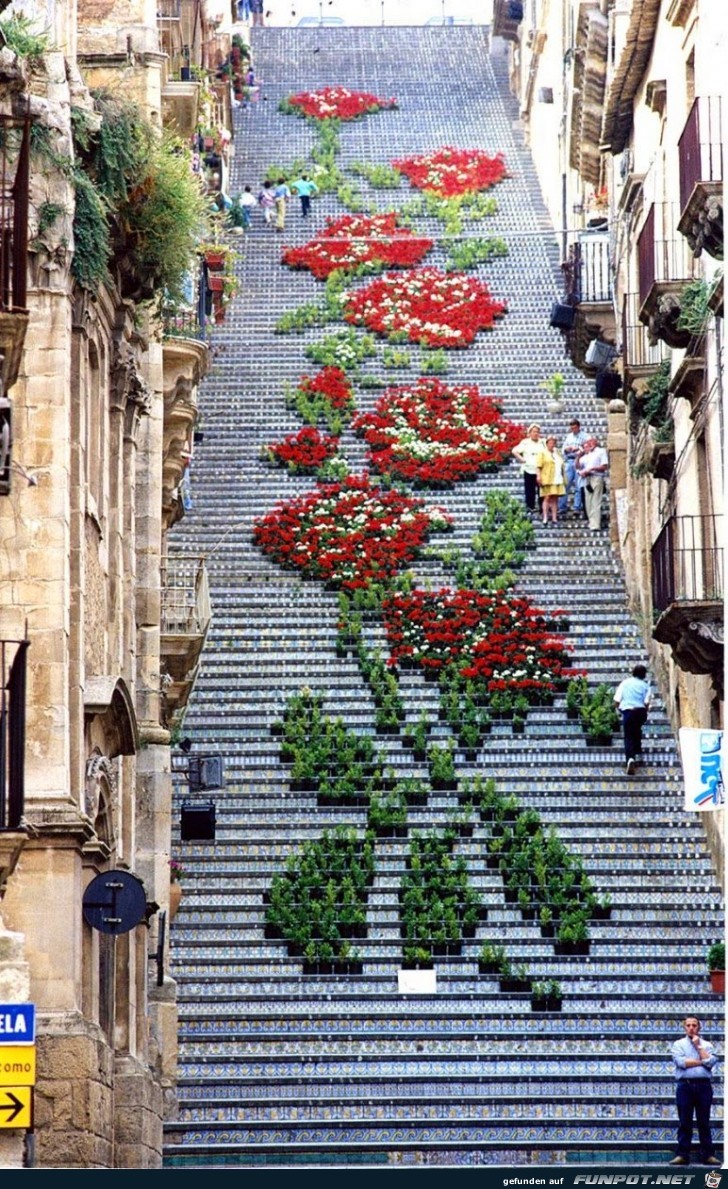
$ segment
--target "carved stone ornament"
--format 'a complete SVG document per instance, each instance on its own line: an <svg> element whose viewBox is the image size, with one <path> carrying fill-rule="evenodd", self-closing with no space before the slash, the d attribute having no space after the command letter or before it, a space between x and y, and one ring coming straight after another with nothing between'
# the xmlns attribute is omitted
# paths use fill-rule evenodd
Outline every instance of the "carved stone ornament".
<svg viewBox="0 0 728 1189"><path fill-rule="evenodd" d="M84 812L92 822L96 821L100 812L111 813L112 819L115 814L117 799L117 782L114 764L107 756L96 754L89 758L86 765L86 776L84 792Z"/></svg>
<svg viewBox="0 0 728 1189"><path fill-rule="evenodd" d="M125 433L133 437L140 417L149 414L152 403L152 393L149 387L139 374L135 353L126 340L115 342L111 366L112 402L115 407L125 412Z"/></svg>
<svg viewBox="0 0 728 1189"><path fill-rule="evenodd" d="M691 338L690 332L678 328L677 324L681 311L680 303L677 297L670 293L666 293L659 296L649 316L648 329L649 342L654 345L661 340L674 349L687 347Z"/></svg>

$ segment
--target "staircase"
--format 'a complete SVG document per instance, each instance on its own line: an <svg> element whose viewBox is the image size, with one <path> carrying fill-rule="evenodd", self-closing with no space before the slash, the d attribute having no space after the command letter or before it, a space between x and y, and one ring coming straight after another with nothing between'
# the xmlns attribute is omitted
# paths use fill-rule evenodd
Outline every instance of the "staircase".
<svg viewBox="0 0 728 1189"><path fill-rule="evenodd" d="M666 1161L675 1140L676 1117L669 1047L686 1013L699 1013L705 1035L721 1044L722 1003L710 993L704 956L709 942L722 935L722 902L699 826L684 811L676 745L661 705L650 712L643 767L627 781L619 737L608 748L587 748L580 724L566 719L563 696L529 713L524 736L497 722L472 764L459 752L458 776L482 773L550 823L613 903L612 919L594 922L589 956L556 956L553 943L504 898L501 874L485 865L488 824L456 843L489 912L459 956L438 960L435 994L398 994L401 947L397 896L409 846L406 837L378 840L361 975L305 975L282 941L266 939L264 894L290 852L342 822L364 829L365 807L321 808L314 792L292 791L271 726L303 685L325 695L325 711L358 731L374 734L374 704L352 658L335 655L337 596L275 567L251 543L252 522L279 500L310 489L313 480L272 469L259 459L259 449L301 425L284 407L284 384L314 370L302 348L326 332L273 336L273 324L284 311L322 296L317 281L279 266L280 244L303 244L326 217L343 213L335 197L323 195L304 224L293 201L284 237L265 228L258 213L241 249L241 292L214 338L214 365L200 395L206 437L192 464L193 506L175 536L181 548L208 555L214 618L184 730L198 749L225 757L226 787L216 795L217 841L174 844L186 873L182 906L171 933L171 962L179 999L179 1116L166 1124L165 1166L569 1164ZM563 438L571 415L603 436L605 410L592 396L593 384L571 369L547 313L560 291L557 246L519 130L502 51L491 57L483 28L253 29L255 64L264 81L259 102L237 116L233 192L260 181L269 165L307 156L315 135L305 122L277 112L279 99L298 90L340 84L398 98L400 109L341 126L341 167L356 159L379 163L446 144L504 152L512 177L497 188L498 213L472 233L506 237L510 255L484 265L479 275L509 306L508 316L467 351L450 353L447 381L471 381L502 400L506 417L526 424L534 419ZM606 526L597 534L572 519L537 532L518 584L538 606L569 611L574 664L587 670L590 683L617 683L644 654ZM528 995L502 993L495 977L478 973L477 955L484 938L500 941L539 978L557 978L565 991L561 1013L534 1013ZM522 491L516 464L428 498L454 514L456 544L467 548L490 490ZM438 718L438 687L407 671L399 682L409 721L428 707L437 742L451 733ZM430 792L426 804L409 809L409 830L441 826L457 807L457 792ZM548 415L540 382L558 370L567 374L567 409L558 418ZM427 775L398 737L377 738L398 775ZM418 584L452 582L433 559L415 565ZM346 431L343 450L354 472L363 465L363 445ZM372 192L382 210L410 197L409 190ZM182 755L175 759L177 809L187 792ZM372 621L364 628L369 647L383 644L382 628ZM369 410L378 394L357 389L357 406ZM442 227L422 219L416 228L441 237ZM720 1094L716 1086L715 1135L719 1138ZM445 263L440 247L426 263Z"/></svg>

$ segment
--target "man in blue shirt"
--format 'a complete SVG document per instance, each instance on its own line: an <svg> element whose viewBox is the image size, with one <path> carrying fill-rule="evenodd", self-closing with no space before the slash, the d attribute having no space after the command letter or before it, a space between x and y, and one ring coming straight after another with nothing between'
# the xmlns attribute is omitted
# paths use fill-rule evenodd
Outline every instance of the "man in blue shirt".
<svg viewBox="0 0 728 1189"><path fill-rule="evenodd" d="M697 1124L700 1163L719 1166L720 1161L715 1158L710 1123L710 1113L713 1095L712 1086L712 1070L718 1061L711 1044L700 1036L701 1025L697 1017L689 1016L684 1021L685 1036L671 1045L676 1078L676 1099L679 1123L677 1135L678 1152L670 1164L689 1165L693 1130L693 1115Z"/></svg>
<svg viewBox="0 0 728 1189"><path fill-rule="evenodd" d="M318 193L318 186L309 178L307 174L303 174L300 178L291 183L291 190L300 197L302 217L306 217L310 214L311 201L311 197Z"/></svg>
<svg viewBox="0 0 728 1189"><path fill-rule="evenodd" d="M651 698L650 687L646 680L647 672L645 665L639 664L634 667L631 676L620 683L613 698L622 716L627 775L633 775L636 766L637 757L641 757L642 745L642 728L646 720Z"/></svg>

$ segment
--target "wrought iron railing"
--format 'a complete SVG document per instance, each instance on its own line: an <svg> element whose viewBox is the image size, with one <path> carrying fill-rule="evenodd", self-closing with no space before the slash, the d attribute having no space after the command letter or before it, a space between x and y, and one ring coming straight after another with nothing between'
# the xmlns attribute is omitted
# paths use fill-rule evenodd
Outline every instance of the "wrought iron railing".
<svg viewBox="0 0 728 1189"><path fill-rule="evenodd" d="M165 339L176 338L184 338L207 342L206 319L203 311L202 320L198 311L187 307L164 307L162 311L163 335Z"/></svg>
<svg viewBox="0 0 728 1189"><path fill-rule="evenodd" d="M25 310L27 295L28 217L29 185L30 120L3 114L0 118L0 311Z"/></svg>
<svg viewBox="0 0 728 1189"><path fill-rule="evenodd" d="M166 635L205 635L211 621L211 609L208 576L204 561L199 556L179 555L163 556L161 568L161 634Z"/></svg>
<svg viewBox="0 0 728 1189"><path fill-rule="evenodd" d="M686 281L695 275L695 263L686 240L675 233L679 215L669 203L658 203L651 206L637 241L638 280L640 304L645 302L653 286L658 283Z"/></svg>
<svg viewBox="0 0 728 1189"><path fill-rule="evenodd" d="M696 185L700 182L721 182L723 178L723 155L721 101L718 97L697 97L692 106L678 144L681 213L685 209Z"/></svg>
<svg viewBox="0 0 728 1189"><path fill-rule="evenodd" d="M26 667L26 657L29 641L0 640L0 829L17 829L21 823L24 810Z"/></svg>
<svg viewBox="0 0 728 1189"><path fill-rule="evenodd" d="M181 16L181 0L157 0L157 20L166 22L171 21L179 21Z"/></svg>
<svg viewBox="0 0 728 1189"><path fill-rule="evenodd" d="M674 603L685 602L722 602L724 587L723 576L722 515L674 515L665 523L652 547L652 597L654 610L661 613Z"/></svg>
<svg viewBox="0 0 728 1189"><path fill-rule="evenodd" d="M584 232L569 247L567 260L562 267L565 277L566 298L569 304L590 303L594 304L611 302L613 292L610 262L610 246L608 233Z"/></svg>
<svg viewBox="0 0 728 1189"><path fill-rule="evenodd" d="M624 295L622 309L622 352L625 371L634 374L656 369L662 360L662 347L659 341L653 344L650 341L647 327L638 318L640 303L638 293L629 293Z"/></svg>

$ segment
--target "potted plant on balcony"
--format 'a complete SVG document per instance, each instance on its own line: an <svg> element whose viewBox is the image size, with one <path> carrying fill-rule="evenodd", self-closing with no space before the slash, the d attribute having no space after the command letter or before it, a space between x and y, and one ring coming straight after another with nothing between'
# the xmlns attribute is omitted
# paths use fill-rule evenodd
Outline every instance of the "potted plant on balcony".
<svg viewBox="0 0 728 1189"><path fill-rule="evenodd" d="M722 940L711 944L707 952L707 964L710 976L711 986L711 990L715 993L724 994L725 988L725 942Z"/></svg>

